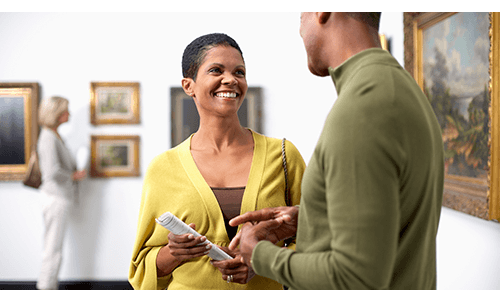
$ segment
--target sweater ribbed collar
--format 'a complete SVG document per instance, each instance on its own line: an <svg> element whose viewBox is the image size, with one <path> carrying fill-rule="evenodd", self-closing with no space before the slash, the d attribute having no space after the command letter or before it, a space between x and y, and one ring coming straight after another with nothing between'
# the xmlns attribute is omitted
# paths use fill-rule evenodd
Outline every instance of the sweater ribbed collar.
<svg viewBox="0 0 500 290"><path fill-rule="evenodd" d="M381 63L389 65L399 65L399 63L392 57L388 51L378 48L371 48L362 51L352 56L343 62L342 64L335 68L329 67L329 73L335 85L337 91L337 95L340 95L342 88L344 88L358 71L361 68L371 64L377 63Z"/></svg>

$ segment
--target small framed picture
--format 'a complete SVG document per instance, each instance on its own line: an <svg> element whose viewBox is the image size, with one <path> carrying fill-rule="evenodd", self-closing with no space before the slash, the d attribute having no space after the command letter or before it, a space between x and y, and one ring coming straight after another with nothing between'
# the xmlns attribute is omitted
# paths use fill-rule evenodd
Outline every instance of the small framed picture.
<svg viewBox="0 0 500 290"><path fill-rule="evenodd" d="M139 176L140 174L139 157L139 149L140 137L136 135L132 135L128 136L124 135L91 135L91 164L90 177L118 177Z"/></svg>
<svg viewBox="0 0 500 290"><path fill-rule="evenodd" d="M95 125L110 124L136 124L140 123L140 109L139 105L140 101L139 83L135 82L91 82L91 123Z"/></svg>

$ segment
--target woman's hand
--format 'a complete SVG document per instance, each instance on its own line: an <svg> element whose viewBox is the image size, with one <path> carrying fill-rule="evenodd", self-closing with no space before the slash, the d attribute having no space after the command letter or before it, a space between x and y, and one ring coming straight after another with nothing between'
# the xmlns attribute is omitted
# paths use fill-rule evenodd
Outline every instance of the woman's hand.
<svg viewBox="0 0 500 290"><path fill-rule="evenodd" d="M206 255L211 247L211 246L202 243L206 242L206 237L202 236L195 238L192 234L176 235L172 233L168 234L169 243L166 246L162 247L158 253L156 260L157 272L157 277L162 277L169 274L179 265L186 260ZM189 224L191 228L195 229L195 224Z"/></svg>
<svg viewBox="0 0 500 290"><path fill-rule="evenodd" d="M86 179L86 170L79 170L81 171L77 171L73 172L72 179L75 181L79 181L84 179L85 177Z"/></svg>
<svg viewBox="0 0 500 290"><path fill-rule="evenodd" d="M169 241L168 245L171 255L179 262L190 259L206 255L210 251L211 245L203 244L206 240L205 236L196 237L192 234L175 235L171 231L168 236ZM195 224L188 225L195 230Z"/></svg>
<svg viewBox="0 0 500 290"><path fill-rule="evenodd" d="M232 275L232 282L230 278L230 282L244 284L248 283L255 275L255 274L252 268L247 266L242 260L241 256L239 254L239 250L231 251L225 247L220 247L223 251L236 258L229 260L218 261L212 260L211 262L222 274L222 279L227 281L230 275Z"/></svg>

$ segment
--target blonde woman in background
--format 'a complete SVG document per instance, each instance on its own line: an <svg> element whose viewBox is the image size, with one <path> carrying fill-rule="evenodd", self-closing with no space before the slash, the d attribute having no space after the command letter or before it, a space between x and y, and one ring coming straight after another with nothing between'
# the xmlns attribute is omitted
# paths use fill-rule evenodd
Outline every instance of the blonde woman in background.
<svg viewBox="0 0 500 290"><path fill-rule="evenodd" d="M45 228L42 258L42 265L37 284L37 289L58 289L58 275L62 259L62 250L67 218L71 208L76 201L77 189L77 181L84 179L87 175L85 170L77 171L75 160L61 138L57 130L61 124L68 122L70 114L68 110L68 100L61 97L54 96L43 101L39 109L39 123L42 128L37 145L42 181L40 188L42 196L43 214Z"/></svg>

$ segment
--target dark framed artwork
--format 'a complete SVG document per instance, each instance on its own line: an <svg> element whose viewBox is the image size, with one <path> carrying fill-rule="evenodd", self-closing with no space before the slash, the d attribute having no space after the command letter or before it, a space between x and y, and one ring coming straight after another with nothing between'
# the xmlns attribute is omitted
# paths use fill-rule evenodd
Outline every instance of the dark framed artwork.
<svg viewBox="0 0 500 290"><path fill-rule="evenodd" d="M26 172L29 161L31 150L35 149L39 131L38 120L37 121L39 98L39 87L38 83L0 83L0 180L5 181L15 181L22 180Z"/></svg>
<svg viewBox="0 0 500 290"><path fill-rule="evenodd" d="M90 107L91 115L91 123L95 125L110 124L138 124L140 121L140 92L139 83L135 82L91 82L91 103Z"/></svg>
<svg viewBox="0 0 500 290"><path fill-rule="evenodd" d="M499 32L500 28L499 13L476 12L458 13L432 13L404 13L405 39L405 67L414 77L428 98L433 108L441 128L445 152L445 187L443 195L443 205L484 219L496 220L500 219L499 156L500 127L499 120Z"/></svg>
<svg viewBox="0 0 500 290"><path fill-rule="evenodd" d="M185 93L182 87L171 87L171 146L174 147L178 145L192 134L197 131L199 124L199 116L193 99ZM262 110L262 88L258 87L249 87L245 98L238 112L239 119L242 126L249 128L257 132L263 133L261 129Z"/></svg>
<svg viewBox="0 0 500 290"><path fill-rule="evenodd" d="M140 176L139 155L140 137L136 135L91 135L91 164L90 177L119 177Z"/></svg>

